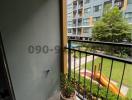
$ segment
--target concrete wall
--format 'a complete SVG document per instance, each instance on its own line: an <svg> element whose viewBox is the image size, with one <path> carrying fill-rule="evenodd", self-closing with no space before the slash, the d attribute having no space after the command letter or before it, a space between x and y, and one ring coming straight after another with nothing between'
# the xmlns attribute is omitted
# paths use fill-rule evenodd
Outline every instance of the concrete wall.
<svg viewBox="0 0 132 100"><path fill-rule="evenodd" d="M0 30L2 33L5 49L6 54L9 66L9 69L13 85L16 98L16 100L47 100L58 87L59 83L59 79L60 55L54 50L55 46L60 44L60 39L59 18L59 0L1 0L0 3ZM47 45L50 49L54 49L52 50L45 54L41 51L41 53L37 54L35 52L31 54L32 53L29 53L28 49L31 44L34 47L40 45L41 47L45 45ZM51 73L50 71L49 74L46 74L45 70L49 69L47 68L51 69Z"/></svg>

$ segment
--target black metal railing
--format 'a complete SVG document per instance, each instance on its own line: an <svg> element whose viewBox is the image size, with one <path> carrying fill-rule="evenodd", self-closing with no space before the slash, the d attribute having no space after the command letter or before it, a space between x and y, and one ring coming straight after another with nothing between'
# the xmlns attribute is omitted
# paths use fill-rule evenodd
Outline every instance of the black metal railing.
<svg viewBox="0 0 132 100"><path fill-rule="evenodd" d="M77 87L78 96L83 100L85 99L92 100L92 99L97 100L102 98L104 100L109 100L109 98L108 98L111 91L109 91L111 84L113 68L113 64L117 61L122 63L123 65L123 69L122 69L120 82L119 81L118 93L112 93L116 95L116 99L113 100L118 100L122 97L121 90L122 85L126 67L127 64L132 65L132 61L131 58L132 56L130 52L132 49L132 44L128 43L117 43L109 42L91 41L72 40L68 40L68 47L65 49L68 49L68 75L69 79L73 78L77 81L79 85ZM107 82L108 82L106 87L105 85L105 96L103 97L99 96L100 94L101 89L103 86L100 82L101 77L102 79L102 74L103 74L102 70L104 67L103 65L104 59L108 59L111 61L108 78ZM95 82L96 77L94 76L97 68L95 64L95 57L99 57L100 58L99 69L98 67L99 72L99 76L97 80ZM89 76L88 77L86 73L87 73L88 55L91 56L91 65L89 71L90 69L91 75ZM123 52L119 58L119 56L115 56L112 54L117 52L118 51L117 50L120 51L120 52L125 51L125 53L129 53L127 57L123 57L122 58ZM107 54L103 52L103 53L98 52L95 50L102 51L100 50L106 51L109 49L113 53ZM87 45L85 46L91 49L89 50L85 50L80 47L85 47L84 42ZM93 85L94 87L96 83L97 88L95 93L91 92L93 91ZM82 77L81 70L82 66L83 66L84 72L83 76ZM74 46L71 44L76 44L79 46ZM81 91L81 85L80 85L81 83L83 88ZM83 55L83 62L81 61ZM77 55L78 57L78 58L76 57ZM78 64L77 62L78 59ZM106 46L106 50L105 48ZM118 49L116 50L114 49ZM117 74L119 74L118 72ZM81 93L81 97L80 95ZM126 97L125 95L124 97ZM84 46L81 46L82 45ZM122 48L124 49L121 49Z"/></svg>

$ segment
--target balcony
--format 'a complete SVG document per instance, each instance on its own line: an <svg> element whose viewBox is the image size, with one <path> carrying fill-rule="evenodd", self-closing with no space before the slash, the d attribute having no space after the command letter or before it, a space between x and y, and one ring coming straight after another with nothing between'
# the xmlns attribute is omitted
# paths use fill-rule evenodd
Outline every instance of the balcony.
<svg viewBox="0 0 132 100"><path fill-rule="evenodd" d="M73 19L77 19L78 17L77 13L74 12L73 15Z"/></svg>
<svg viewBox="0 0 132 100"><path fill-rule="evenodd" d="M125 90L125 94L128 90L129 95L131 95L131 79L131 68L132 60L123 57L127 56L122 52L130 52L129 49L123 49L126 48L131 48L132 46L128 44L106 43L100 42L69 40L69 47L65 49L63 47L67 46L66 37L67 39L67 28L66 11L67 9L65 0L58 0L60 1L52 0L14 0L10 1L4 0L0 0L1 8L0 27L2 35L0 35L0 100L47 100L54 94L59 91L60 77L60 72L65 72L68 63L68 74L69 78L76 76L75 77L79 83L76 90L79 97L83 99L86 98L104 98L104 96L100 96L101 92L102 94L106 93L107 97L109 98L111 93L108 87L111 87L110 82L114 82L117 86L119 90L117 96L119 98L121 92ZM84 45L84 47L76 48L71 48L72 41L73 42L85 44L84 43L91 45ZM74 30L70 32L78 39L82 36L77 34L78 28L74 27L69 27ZM102 74L108 78L107 84L108 86L104 85L100 84ZM117 54L115 55L109 54L109 50L113 50ZM121 51L120 52L111 47L112 45L120 47L116 49ZM114 63L117 61L122 63L116 63L117 70ZM73 25L72 20L69 25ZM106 47L108 52L104 52ZM106 90L106 92L102 91L102 88ZM101 46L94 45L96 44L101 44ZM123 58L117 57L112 57L115 56L120 56ZM79 34L83 31L79 30ZM96 72L98 72L97 76L100 76L96 77ZM112 60L111 64L109 60ZM110 63L110 64L104 63L106 62ZM52 100L58 100L53 98ZM68 56L68 61L66 60ZM88 71L90 73L85 73ZM114 74L116 70L116 75ZM114 98L110 100L115 100ZM78 23L73 23L76 24L78 25ZM88 77L85 75L88 74ZM85 64L87 65L85 68ZM107 66L109 69L108 71Z"/></svg>
<svg viewBox="0 0 132 100"><path fill-rule="evenodd" d="M83 32L82 37L87 37L91 38L92 37L92 33L90 32L86 32L88 33L84 33Z"/></svg>
<svg viewBox="0 0 132 100"><path fill-rule="evenodd" d="M125 54L127 50L131 50L132 48L132 44L121 43L105 42L88 41L72 40L68 40L68 47L65 49L68 49L68 76L70 80L71 78L75 79L78 84L76 90L78 93L78 97L82 100L99 100L121 100L125 98L126 99L130 100L132 98L129 98L128 94L132 94L132 89L130 80L131 76L130 74L132 70L131 65L132 67L132 59L131 61L132 54L128 54L127 58ZM76 44L80 45L82 44L84 45L76 48L72 48L72 44Z"/></svg>
<svg viewBox="0 0 132 100"><path fill-rule="evenodd" d="M77 5L73 6L73 10L77 10L77 6L75 6Z"/></svg>

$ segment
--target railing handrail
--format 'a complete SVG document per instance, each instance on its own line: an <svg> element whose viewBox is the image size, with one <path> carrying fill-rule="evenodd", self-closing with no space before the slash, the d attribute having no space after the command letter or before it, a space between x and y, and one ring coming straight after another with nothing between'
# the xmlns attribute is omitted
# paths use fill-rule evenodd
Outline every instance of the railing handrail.
<svg viewBox="0 0 132 100"><path fill-rule="evenodd" d="M132 43L123 43L125 42L121 43L111 42L97 41L89 41L83 40L71 39L67 40L70 41L77 42L90 43L99 44L110 45L119 46L128 47L132 48Z"/></svg>
<svg viewBox="0 0 132 100"><path fill-rule="evenodd" d="M113 56L99 53L92 52L84 51L76 49L66 47L66 49L67 49L80 52L83 53L84 53L97 56L105 58L111 59L122 62L130 64L132 64L132 60L118 57Z"/></svg>

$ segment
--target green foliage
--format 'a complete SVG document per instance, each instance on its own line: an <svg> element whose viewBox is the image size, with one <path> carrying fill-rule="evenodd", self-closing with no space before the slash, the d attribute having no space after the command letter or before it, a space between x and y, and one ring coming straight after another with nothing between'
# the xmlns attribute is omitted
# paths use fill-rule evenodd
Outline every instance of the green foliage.
<svg viewBox="0 0 132 100"><path fill-rule="evenodd" d="M70 79L69 81L68 76L67 74L61 74L61 79L60 77L61 80L60 85L61 91L64 97L68 98L72 96L75 92L75 83L74 79Z"/></svg>
<svg viewBox="0 0 132 100"><path fill-rule="evenodd" d="M80 85L76 88L78 90L79 89L78 93L79 91L80 93L80 94L84 95L85 92L86 94L86 98L89 100L89 99L91 96L90 91L90 87L91 81L88 79L85 80L85 81L86 84L84 89L84 77L80 76L80 80L81 81L77 83ZM100 86L99 89L99 94L97 93L98 89L98 84L97 84L93 82L92 85L92 95L95 99L98 95L98 99L99 98L102 100L106 100L106 98L107 88L105 87ZM116 100L117 99L117 95L112 92L113 91L108 90L108 96L107 100ZM75 77L76 75L76 80L78 80L79 79L78 75L79 76L77 72L76 74ZM127 100L127 98L121 98L121 96L119 100Z"/></svg>
<svg viewBox="0 0 132 100"><path fill-rule="evenodd" d="M113 66L111 78L111 80L116 81L117 83L118 89L119 87L119 85L121 81L123 68L124 68L124 64L123 62L115 61L114 60ZM128 100L130 100L131 97L132 99L132 77L131 79L132 67L131 68L132 64L126 64L126 65L123 81L123 85L127 86L129 88L126 96L130 99ZM105 59L104 57L102 67L102 73L108 78L110 74L111 62L113 62L109 59ZM100 57L94 60L94 66L97 65L98 67L101 62L101 58ZM92 70L92 61L90 62L88 62L86 68L88 70ZM82 65L83 69L85 68L85 64Z"/></svg>
<svg viewBox="0 0 132 100"><path fill-rule="evenodd" d="M110 8L111 10L112 5L113 4L109 3L104 5L103 14L106 14L109 10Z"/></svg>
<svg viewBox="0 0 132 100"><path fill-rule="evenodd" d="M104 41L119 42L123 42L124 39L128 41L131 41L131 36L132 30L131 26L127 23L123 17L123 15L121 11L120 11L118 7L113 7L115 8L111 9L105 13L104 14L101 19L102 20L97 21L94 26L93 29L93 39L95 40Z"/></svg>
<svg viewBox="0 0 132 100"><path fill-rule="evenodd" d="M86 81L86 85L85 88L87 89L84 89L84 76L83 78L81 75L79 84L80 92L83 96L85 92L86 94L86 98L89 99L90 95L90 87L91 81L87 79L86 79L85 83ZM99 92L98 97L102 99L102 100L106 100L106 96L107 88L103 87L99 87ZM92 85L92 96L96 98L97 96L98 86L99 85L93 82ZM117 95L116 95L110 91L109 90L108 99L109 100L116 100L117 99ZM76 74L76 79L78 79L78 74Z"/></svg>

